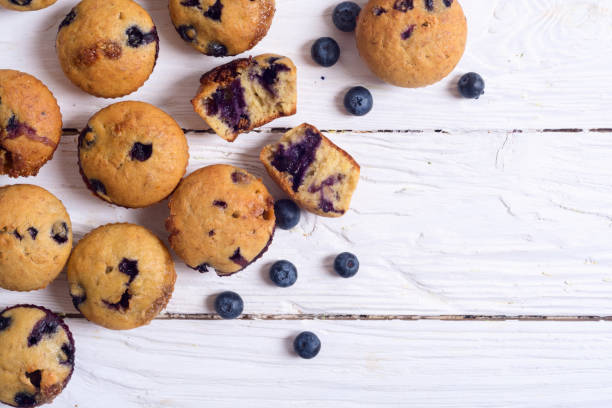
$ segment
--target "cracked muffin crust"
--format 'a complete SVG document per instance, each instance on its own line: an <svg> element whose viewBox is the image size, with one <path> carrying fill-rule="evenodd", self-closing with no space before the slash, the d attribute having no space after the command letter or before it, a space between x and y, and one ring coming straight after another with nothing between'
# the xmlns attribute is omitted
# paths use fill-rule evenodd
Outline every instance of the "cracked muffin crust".
<svg viewBox="0 0 612 408"><path fill-rule="evenodd" d="M465 48L467 33L467 23L461 6L457 0L370 0L359 14L356 31L356 39L358 51L373 73L383 80L396 86L413 88L426 86L439 81L448 75L454 68L462 57Z"/></svg>
<svg viewBox="0 0 612 408"><path fill-rule="evenodd" d="M169 0L170 15L174 25L181 38L203 54L218 57L236 55L252 48L267 34L275 12L275 0Z"/></svg>
<svg viewBox="0 0 612 408"><path fill-rule="evenodd" d="M72 228L70 218L61 201L48 191L38 186L22 184L0 187L0 287L10 290L21 291L30 291L44 288L59 275L67 261L72 248Z"/></svg>
<svg viewBox="0 0 612 408"><path fill-rule="evenodd" d="M148 206L165 199L176 187L185 173L189 156L187 141L181 128L173 118L157 107L143 102L128 101L114 104L102 109L91 118L78 139L79 166L85 183L101 199L121 206L133 208Z"/></svg>
<svg viewBox="0 0 612 408"><path fill-rule="evenodd" d="M33 11L43 9L50 6L54 4L58 0L0 0L0 6L4 7L8 9L19 11Z"/></svg>
<svg viewBox="0 0 612 408"><path fill-rule="evenodd" d="M306 210L325 217L338 217L344 215L349 208L352 195L357 186L360 172L360 167L350 155L341 149L320 133L318 129L308 124L302 124L283 135L279 142L265 146L260 153L260 159L271 177L290 197Z"/></svg>
<svg viewBox="0 0 612 408"><path fill-rule="evenodd" d="M159 40L156 27L148 13L133 0L83 0L69 12L60 24L56 42L56 49L63 71L72 82L86 92L98 97L115 98L129 94L141 87L153 71L159 51Z"/></svg>
<svg viewBox="0 0 612 408"><path fill-rule="evenodd" d="M120 223L101 226L93 230L78 242L68 262L67 269L68 281L73 304L88 320L107 328L117 330L124 330L146 325L165 308L173 293L176 276L173 262L167 249L160 239L147 229L139 225Z"/></svg>
<svg viewBox="0 0 612 408"><path fill-rule="evenodd" d="M251 58L238 59L218 67L204 74L200 79L201 85L196 95L191 101L195 111L223 139L232 142L241 134L263 125L281 116L289 116L296 113L297 100L296 67L289 58L273 54L266 54Z"/></svg>
<svg viewBox="0 0 612 408"><path fill-rule="evenodd" d="M61 318L45 308L32 305L18 305L7 308L0 312L0 382L0 402L17 407L34 407L50 402L63 391L70 379L74 368L75 350L73 338L68 327Z"/></svg>
<svg viewBox="0 0 612 408"><path fill-rule="evenodd" d="M240 271L259 258L266 251L272 240L275 226L274 201L261 181L244 170L228 165L212 165L200 169L191 174L183 180L169 201L170 215L166 222L170 245L188 266L201 272L207 272L209 267L213 267L218 275L229 275Z"/></svg>
<svg viewBox="0 0 612 408"><path fill-rule="evenodd" d="M62 120L60 109L54 96L44 84L33 76L19 71L1 69L0 74L0 174L7 174L11 177L28 176L34 176L45 163L51 159L60 141L62 129Z"/></svg>

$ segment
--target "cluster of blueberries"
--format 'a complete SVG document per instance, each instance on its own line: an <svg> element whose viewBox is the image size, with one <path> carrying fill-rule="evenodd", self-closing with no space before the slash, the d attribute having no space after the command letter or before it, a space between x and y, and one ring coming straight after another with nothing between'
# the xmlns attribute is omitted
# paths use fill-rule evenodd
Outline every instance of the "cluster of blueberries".
<svg viewBox="0 0 612 408"><path fill-rule="evenodd" d="M232 291L225 291L217 296L214 305L216 311L222 319L235 319L242 314L244 307L243 299L236 293ZM296 203L288 199L282 199L275 202L274 208L276 217L277 228L288 230L296 226L300 219L300 209ZM284 288L292 286L297 280L297 269L294 264L286 260L279 260L271 266L269 272L270 280L278 286ZM295 339L293 344L295 352L301 357L307 359L313 358L319 353L321 346L320 339L312 332L306 331L299 334ZM334 263L334 271L343 278L351 278L359 271L359 261L355 255L344 251L336 257Z"/></svg>
<svg viewBox="0 0 612 408"><path fill-rule="evenodd" d="M362 116L370 112L373 106L373 97L369 90L362 86L357 86L348 90L344 98L344 106L349 113L358 116ZM340 48L337 42L333 38L327 37L322 37L315 41L311 49L311 56L315 62L324 67L331 67L337 62L340 56ZM346 1L337 5L332 16L333 22L338 29L344 32L352 32L356 29L357 18L361 10L359 5L350 1ZM461 95L466 98L477 99L483 94L485 85L482 77L478 73L471 72L462 76L458 83L458 88Z"/></svg>

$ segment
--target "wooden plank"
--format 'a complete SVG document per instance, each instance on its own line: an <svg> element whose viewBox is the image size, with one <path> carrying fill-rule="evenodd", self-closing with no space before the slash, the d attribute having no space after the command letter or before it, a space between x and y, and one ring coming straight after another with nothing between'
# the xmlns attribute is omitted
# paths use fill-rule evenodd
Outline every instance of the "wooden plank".
<svg viewBox="0 0 612 408"><path fill-rule="evenodd" d="M466 132L454 134L427 132L419 133L326 133L331 139L348 150L362 165L361 179L350 212L340 219L327 219L304 213L300 225L291 231L280 231L264 258L238 275L222 278L189 270L177 259L178 280L168 313L210 313L213 295L223 290L235 290L245 298L247 314L501 315L612 315L612 303L609 295L612 288L612 258L608 244L612 219L612 168L608 165L612 152L612 140L607 133L550 133ZM40 184L62 198L71 215L77 240L99 224L122 221L141 223L165 239L166 202L140 211L114 207L88 194L76 167L76 136L65 136L55 158L34 179L18 180ZM260 147L278 138L280 134L263 132L243 136L239 144L228 144L212 134L189 134L191 157L189 171L211 163L237 164L262 177L275 198L283 195L268 177L257 158ZM0 290L0 306L23 302L40 303L58 311L74 313L63 275L46 290L25 294ZM270 264L279 259L289 259L297 265L299 272L298 284L286 289L276 288L265 278ZM333 257L344 250L358 254L362 267L357 277L347 280L337 277L331 269ZM3 177L0 184L17 182Z"/></svg>
<svg viewBox="0 0 612 408"><path fill-rule="evenodd" d="M612 398L612 386L609 379L612 374L612 327L609 323L515 322L374 322L156 321L150 326L126 332L115 332L97 327L82 319L70 319L68 323L74 334L77 347L75 374L66 389L53 406L122 407L192 407L213 406L218 408L242 406L267 408L272 407L396 407L483 408L520 406L525 408L556 407L605 407ZM316 332L322 341L321 353L314 360L301 360L291 352L292 338L303 329Z"/></svg>
<svg viewBox="0 0 612 408"><path fill-rule="evenodd" d="M376 79L359 59L352 34L343 33L332 27L330 15L335 3L328 0L278 0L277 14L269 34L250 54L273 52L289 55L299 67L299 103L297 116L275 121L271 126L293 126L307 120L324 129L492 129L591 128L610 127L608 109L612 102L609 68L612 64L612 10L609 3L596 0L574 2L563 0L501 0L497 1L461 0L469 22L469 38L466 54L454 73L445 80L431 87L413 90L391 87ZM2 67L24 70L37 76L49 86L59 99L67 128L81 128L95 111L113 101L87 95L72 85L62 74L54 51L54 41L58 24L76 1L60 0L54 7L34 13L16 13L0 9L0 59ZM155 71L143 88L123 99L141 100L153 103L172 114L184 128L199 129L206 127L192 110L189 101L195 94L200 74L229 59L216 59L200 55L182 42L169 21L166 1L142 0L141 4L149 10L159 29L161 41L160 57ZM374 110L367 117L357 118L345 114L341 99L348 88L358 84L364 85L372 90L375 100ZM320 36L332 36L341 44L342 58L335 67L327 69L315 65L310 58L309 49L313 41ZM487 79L486 95L479 102L458 99L454 87L459 75L469 71L477 71Z"/></svg>

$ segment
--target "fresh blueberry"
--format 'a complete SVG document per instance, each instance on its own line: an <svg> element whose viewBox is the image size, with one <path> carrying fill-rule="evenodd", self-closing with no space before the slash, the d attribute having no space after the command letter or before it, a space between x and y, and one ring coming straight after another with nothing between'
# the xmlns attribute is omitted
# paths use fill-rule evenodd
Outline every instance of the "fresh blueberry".
<svg viewBox="0 0 612 408"><path fill-rule="evenodd" d="M322 66L327 67L333 66L338 60L340 56L340 49L338 43L333 39L329 37L324 37L318 39L312 46L311 51L311 55L315 62L316 62Z"/></svg>
<svg viewBox="0 0 612 408"><path fill-rule="evenodd" d="M359 268L359 262L356 255L346 252L340 254L335 258L334 265L334 270L341 276L345 278L349 278L354 276L358 272Z"/></svg>
<svg viewBox="0 0 612 408"><path fill-rule="evenodd" d="M297 278L297 270L295 266L290 262L285 260L281 260L274 263L271 267L269 272L270 278L277 286L282 287L287 287L291 286L296 282Z"/></svg>
<svg viewBox="0 0 612 408"><path fill-rule="evenodd" d="M344 100L344 105L347 111L352 114L356 116L361 116L365 115L370 112L373 106L373 98L369 90L361 86L357 86L350 89L346 94Z"/></svg>
<svg viewBox="0 0 612 408"><path fill-rule="evenodd" d="M300 217L300 209L297 204L293 201L289 199L282 199L275 202L274 206L274 210L276 218L276 225L280 228L286 230L292 229L294 227L299 223Z"/></svg>
<svg viewBox="0 0 612 408"><path fill-rule="evenodd" d="M311 359L315 357L319 352L321 348L321 343L319 338L313 332L306 331L299 334L295 339L293 343L294 351L301 357L305 359Z"/></svg>
<svg viewBox="0 0 612 408"><path fill-rule="evenodd" d="M215 309L218 314L224 319L234 319L241 315L243 311L244 305L242 298L236 293L231 291L225 291L218 295L215 301Z"/></svg>
<svg viewBox="0 0 612 408"><path fill-rule="evenodd" d="M361 10L360 6L353 2L349 1L345 1L337 5L333 13L333 21L336 27L340 30L344 32L351 32L355 30L357 18Z"/></svg>
<svg viewBox="0 0 612 408"><path fill-rule="evenodd" d="M466 98L477 99L484 93L485 84L483 78L479 74L472 72L466 74L461 77L458 83L458 89L462 96Z"/></svg>

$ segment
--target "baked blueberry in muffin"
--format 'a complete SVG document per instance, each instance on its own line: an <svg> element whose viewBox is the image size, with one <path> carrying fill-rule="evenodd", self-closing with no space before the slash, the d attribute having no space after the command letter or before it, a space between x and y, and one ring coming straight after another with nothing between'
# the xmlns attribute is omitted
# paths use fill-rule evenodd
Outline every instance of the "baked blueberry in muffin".
<svg viewBox="0 0 612 408"><path fill-rule="evenodd" d="M13 10L18 11L33 11L43 9L48 7L54 4L58 0L0 0L0 6Z"/></svg>
<svg viewBox="0 0 612 408"><path fill-rule="evenodd" d="M68 327L61 318L45 308L32 305L18 305L7 308L0 312L0 402L17 407L34 407L49 403L63 391L70 379L74 368L75 356L75 347L72 335Z"/></svg>
<svg viewBox="0 0 612 408"><path fill-rule="evenodd" d="M271 54L266 54L255 57L235 60L212 70L201 77L201 85L196 96L192 100L193 108L219 136L228 141L233 142L238 135L263 125L279 117L295 114L297 101L296 86L296 67L289 58Z"/></svg>
<svg viewBox="0 0 612 408"><path fill-rule="evenodd" d="M349 207L351 198L359 179L360 167L350 155L341 149L320 133L313 125L303 124L285 133L279 142L265 146L260 153L260 159L275 182L294 200L305 209L319 215L329 217L339 217L346 213Z"/></svg>
<svg viewBox="0 0 612 408"><path fill-rule="evenodd" d="M236 55L252 48L266 35L271 24L275 10L275 0L169 0L170 15L176 29L182 39L204 54L215 57L230 56Z"/></svg>

